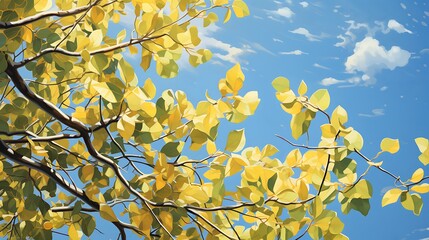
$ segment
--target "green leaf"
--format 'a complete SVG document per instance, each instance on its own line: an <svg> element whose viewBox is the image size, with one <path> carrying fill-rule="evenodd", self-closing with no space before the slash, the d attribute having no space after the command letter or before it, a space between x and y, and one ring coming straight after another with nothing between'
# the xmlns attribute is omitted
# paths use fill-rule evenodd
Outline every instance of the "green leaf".
<svg viewBox="0 0 429 240"><path fill-rule="evenodd" d="M83 232L86 236L90 236L93 232L95 230L96 224L94 217L93 217L90 215L84 215L82 219L82 222L81 227Z"/></svg>
<svg viewBox="0 0 429 240"><path fill-rule="evenodd" d="M118 220L113 210L109 205L103 203L101 204L100 205L100 216L108 221L113 222L117 222Z"/></svg>
<svg viewBox="0 0 429 240"><path fill-rule="evenodd" d="M330 96L328 90L324 89L319 89L311 96L309 101L314 105L318 106L322 111L327 109L329 107L330 103Z"/></svg>
<svg viewBox="0 0 429 240"><path fill-rule="evenodd" d="M273 80L272 85L275 90L279 92L286 92L290 90L290 84L288 79L284 77L278 77Z"/></svg>
<svg viewBox="0 0 429 240"><path fill-rule="evenodd" d="M176 157L180 155L182 151L185 144L184 142L180 141L178 142L171 142L167 143L162 147L161 152L165 154L168 157Z"/></svg>
<svg viewBox="0 0 429 240"><path fill-rule="evenodd" d="M393 154L399 151L400 146L399 141L398 139L385 138L381 141L380 146L381 150L385 152L389 152L389 153Z"/></svg>
<svg viewBox="0 0 429 240"><path fill-rule="evenodd" d="M7 62L5 54L2 52L0 52L0 73L2 73L6 70L7 66Z"/></svg>
<svg viewBox="0 0 429 240"><path fill-rule="evenodd" d="M350 203L351 208L358 211L363 215L365 216L369 213L370 207L369 199L364 199L354 198L356 199L352 199Z"/></svg>
<svg viewBox="0 0 429 240"><path fill-rule="evenodd" d="M239 129L241 130L235 130L231 131L228 135L227 141L225 149L226 151L235 152L242 150L245 145L246 140L245 135L245 130L243 129Z"/></svg>
<svg viewBox="0 0 429 240"><path fill-rule="evenodd" d="M418 216L421 212L423 203L420 195L415 193L411 194L408 192L403 192L401 195L401 203L404 208L408 210L413 211L414 214Z"/></svg>

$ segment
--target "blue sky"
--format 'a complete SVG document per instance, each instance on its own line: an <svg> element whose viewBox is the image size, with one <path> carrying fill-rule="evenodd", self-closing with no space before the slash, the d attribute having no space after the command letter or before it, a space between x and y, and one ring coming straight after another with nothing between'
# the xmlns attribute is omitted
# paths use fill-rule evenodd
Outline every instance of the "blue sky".
<svg viewBox="0 0 429 240"><path fill-rule="evenodd" d="M379 150L379 143L383 137L400 138L401 150L397 155L383 154L379 159L384 161L383 166L405 179L409 178L415 169L424 166L417 160L418 150L414 143L415 137L429 137L428 113L429 97L428 61L429 57L429 2L421 1L368 0L356 1L280 1L247 1L252 15L243 19L233 19L225 25L221 23L204 30L201 37L204 46L212 50L215 57L208 63L195 69L182 62L178 79L162 80L153 75L161 87L185 90L193 101L204 100L205 88L215 95L218 80L224 76L226 70L237 62L241 63L246 75L245 90L259 90L261 104L255 115L242 124L229 126L224 124L225 128L237 128L246 127L247 146L262 146L270 142L281 149L280 158L292 149L273 136L279 134L291 139L289 124L290 116L281 111L270 82L279 75L289 78L293 87L297 88L301 80L305 80L311 91L321 88L327 88L331 94L330 112L339 104L349 112L349 124L359 131L365 139L364 153L372 158ZM390 178L374 169L370 173L369 178L373 184L374 192L369 215L365 217L355 212L341 217L346 225L344 232L352 239L424 239L429 237L429 197L423 196L425 203L420 218L403 209L400 203L381 208L381 198L383 193L394 185ZM319 140L315 133L314 142ZM297 141L304 144L304 138ZM339 210L335 204L331 208Z"/></svg>

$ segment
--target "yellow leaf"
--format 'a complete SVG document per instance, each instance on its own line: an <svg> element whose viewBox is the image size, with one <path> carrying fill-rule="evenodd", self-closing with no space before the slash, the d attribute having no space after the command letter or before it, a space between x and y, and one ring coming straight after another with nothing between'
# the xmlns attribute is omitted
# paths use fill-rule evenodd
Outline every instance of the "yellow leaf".
<svg viewBox="0 0 429 240"><path fill-rule="evenodd" d="M249 15L250 13L249 9L247 5L244 1L240 0L234 0L232 6L234 12L237 17L240 18L244 17Z"/></svg>
<svg viewBox="0 0 429 240"><path fill-rule="evenodd" d="M263 169L263 167L259 165L255 165L257 166L246 166L244 172L244 178L248 181L253 182L257 182Z"/></svg>
<svg viewBox="0 0 429 240"><path fill-rule="evenodd" d="M51 230L53 227L53 223L48 221L47 221L43 223L43 228L46 230Z"/></svg>
<svg viewBox="0 0 429 240"><path fill-rule="evenodd" d="M68 235L70 239L71 240L77 240L81 239L81 237L79 233L74 224L71 224L69 227L68 231Z"/></svg>
<svg viewBox="0 0 429 240"><path fill-rule="evenodd" d="M344 223L337 217L333 217L330 221L329 231L333 234L338 235L336 234L340 234L343 231L344 227ZM333 238L336 239L338 238Z"/></svg>
<svg viewBox="0 0 429 240"><path fill-rule="evenodd" d="M133 134L135 129L135 117L130 117L126 114L121 117L117 124L117 128L120 135L127 141L128 141Z"/></svg>
<svg viewBox="0 0 429 240"><path fill-rule="evenodd" d="M99 6L95 6L91 8L90 15L92 21L96 24L101 23L99 22L103 21L105 14L104 9Z"/></svg>
<svg viewBox="0 0 429 240"><path fill-rule="evenodd" d="M381 150L392 154L397 153L400 147L399 140L397 139L385 138L381 141L380 146Z"/></svg>
<svg viewBox="0 0 429 240"><path fill-rule="evenodd" d="M320 197L318 195L313 201L311 205L311 215L315 218L319 216L323 211L324 210L324 206L322 201Z"/></svg>
<svg viewBox="0 0 429 240"><path fill-rule="evenodd" d="M22 39L28 43L32 43L33 37L33 33L31 29L29 27L31 26L29 25L26 27L22 28L23 32Z"/></svg>
<svg viewBox="0 0 429 240"><path fill-rule="evenodd" d="M429 185L428 183L424 183L422 184L413 186L411 189L413 191L419 193L428 193L429 191Z"/></svg>
<svg viewBox="0 0 429 240"><path fill-rule="evenodd" d="M419 182L423 179L424 175L424 170L421 168L420 168L416 170L413 174L410 180L411 182L415 183Z"/></svg>
<svg viewBox="0 0 429 240"><path fill-rule="evenodd" d="M415 141L421 153L425 152L428 149L429 145L429 140L425 138L419 137L421 138L416 138Z"/></svg>
<svg viewBox="0 0 429 240"><path fill-rule="evenodd" d="M226 151L235 152L242 150L245 145L246 141L244 128L239 130L235 130L231 131L228 135L227 141L225 149Z"/></svg>
<svg viewBox="0 0 429 240"><path fill-rule="evenodd" d="M129 109L133 111L137 111L142 109L142 105L145 100L147 99L143 91L138 87L133 87L132 90L126 93L125 98L128 104Z"/></svg>
<svg viewBox="0 0 429 240"><path fill-rule="evenodd" d="M118 91L120 90L115 89L114 85L109 83L104 82L100 82L92 81L92 85L91 86L99 93L101 97L112 103L116 103L121 100L121 92Z"/></svg>
<svg viewBox="0 0 429 240"><path fill-rule="evenodd" d="M128 83L133 81L136 77L134 70L130 63L129 63L122 58L119 62L118 67L120 75L123 80Z"/></svg>
<svg viewBox="0 0 429 240"><path fill-rule="evenodd" d="M386 206L390 204L395 203L398 199L402 192L402 190L397 188L393 188L395 189L391 189L385 193L382 199L382 207Z"/></svg>
<svg viewBox="0 0 429 240"><path fill-rule="evenodd" d="M92 178L94 174L94 166L90 164L88 164L82 167L82 174L81 179L84 183L85 182L92 180Z"/></svg>
<svg viewBox="0 0 429 240"><path fill-rule="evenodd" d="M199 186L188 185L186 188L187 189L182 190L179 196L179 199L183 199L184 200L189 204L197 203L198 204L203 204L209 201L209 197L205 191Z"/></svg>
<svg viewBox="0 0 429 240"><path fill-rule="evenodd" d="M221 5L228 4L228 0L214 0L214 5L218 5L217 6Z"/></svg>
<svg viewBox="0 0 429 240"><path fill-rule="evenodd" d="M227 11L224 18L224 23L226 23L230 20L232 11L231 10L230 8L227 8Z"/></svg>
<svg viewBox="0 0 429 240"><path fill-rule="evenodd" d="M54 1L48 0L34 0L34 6L33 8L38 12L44 11L50 9L52 5L52 2Z"/></svg>
<svg viewBox="0 0 429 240"><path fill-rule="evenodd" d="M100 215L102 218L107 220L111 222L117 222L118 220L114 212L110 206L106 204L102 203L101 205L100 203Z"/></svg>
<svg viewBox="0 0 429 240"><path fill-rule="evenodd" d="M228 88L232 90L233 94L236 95L241 88L242 88L245 77L241 69L241 68L240 64L236 64L236 65L227 71L226 78L226 84Z"/></svg>
<svg viewBox="0 0 429 240"><path fill-rule="evenodd" d="M238 155L233 154L233 156L228 160L225 171L225 175L227 176L231 176L242 170L243 165L244 166L248 166L249 164L248 160Z"/></svg>
<svg viewBox="0 0 429 240"><path fill-rule="evenodd" d="M159 216L159 218L167 230L170 232L172 231L174 225L173 221L173 217L171 213L170 212L162 211Z"/></svg>
<svg viewBox="0 0 429 240"><path fill-rule="evenodd" d="M344 137L345 146L350 150L353 151L356 149L357 150L361 150L363 146L363 141L364 141L362 137L357 131L354 130L352 131Z"/></svg>
<svg viewBox="0 0 429 240"><path fill-rule="evenodd" d="M81 53L82 58L87 62L89 62L91 58L89 51L85 49L85 51L84 49Z"/></svg>
<svg viewBox="0 0 429 240"><path fill-rule="evenodd" d="M207 153L210 155L214 154L217 150L215 142L214 142L210 140L208 140L206 146Z"/></svg>
<svg viewBox="0 0 429 240"><path fill-rule="evenodd" d="M155 103L151 102L144 102L141 106L141 108L144 113L142 116L147 117L153 118L156 114L157 109Z"/></svg>
<svg viewBox="0 0 429 240"><path fill-rule="evenodd" d="M307 91L307 87L306 83L302 80L300 84L298 89L298 93L300 96L304 95Z"/></svg>
<svg viewBox="0 0 429 240"><path fill-rule="evenodd" d="M318 107L322 110L326 110L329 107L330 103L330 97L329 92L325 89L319 89L311 96L309 102Z"/></svg>
<svg viewBox="0 0 429 240"><path fill-rule="evenodd" d="M338 108L335 108L332 114L331 121L332 125L337 129L338 129L344 125L348 120L348 115L345 109L340 106L336 107Z"/></svg>
<svg viewBox="0 0 429 240"><path fill-rule="evenodd" d="M301 151L300 153L299 149L295 149L291 151L290 151L285 160L285 164L290 167L294 167L295 166L301 162L302 156Z"/></svg>
<svg viewBox="0 0 429 240"><path fill-rule="evenodd" d="M277 77L277 78L273 80L272 85L276 91L281 93L286 92L288 92L290 89L290 84L288 79L284 77Z"/></svg>
<svg viewBox="0 0 429 240"><path fill-rule="evenodd" d="M118 23L120 20L120 14L116 12L115 12L112 17L112 21L115 23Z"/></svg>
<svg viewBox="0 0 429 240"><path fill-rule="evenodd" d="M155 97L156 93L156 87L150 78L148 78L145 82L143 86L143 91L145 94L149 99L153 99Z"/></svg>

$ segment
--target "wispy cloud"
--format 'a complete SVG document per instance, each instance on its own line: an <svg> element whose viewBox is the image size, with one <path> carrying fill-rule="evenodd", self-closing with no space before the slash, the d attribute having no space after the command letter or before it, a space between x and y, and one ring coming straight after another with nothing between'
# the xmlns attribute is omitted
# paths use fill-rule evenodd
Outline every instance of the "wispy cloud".
<svg viewBox="0 0 429 240"><path fill-rule="evenodd" d="M355 30L364 29L368 32L367 33L368 36L369 34L368 33L372 31L370 29L368 25L369 24L361 23L357 23L353 20L346 21L346 23L350 25L345 29L345 33L339 35L336 37L342 41L337 43L333 46L340 47L345 47L349 44L354 42L356 38L356 36L354 33Z"/></svg>
<svg viewBox="0 0 429 240"><path fill-rule="evenodd" d="M305 55L309 54L300 50L295 50L293 51L285 52L281 52L278 54L285 55Z"/></svg>
<svg viewBox="0 0 429 240"><path fill-rule="evenodd" d="M267 48L260 44L255 42L254 42L247 44L250 46L246 46L246 48L253 49L257 51L263 52L267 53L271 55L276 55L271 51L267 49Z"/></svg>
<svg viewBox="0 0 429 240"><path fill-rule="evenodd" d="M286 7L282 7L276 10L265 10L269 18L273 20L277 20L277 21L281 19L291 19L294 15L295 14L290 8Z"/></svg>
<svg viewBox="0 0 429 240"><path fill-rule="evenodd" d="M365 85L369 85L375 83L375 74L385 69L393 70L398 67L403 67L407 65L411 56L411 53L397 46L393 46L390 50L386 50L386 48L380 44L378 40L371 37L367 37L360 42L356 43L353 54L347 58L345 63L346 71L350 73L363 72L362 79Z"/></svg>
<svg viewBox="0 0 429 240"><path fill-rule="evenodd" d="M307 8L309 5L309 3L305 1L303 1L299 3L303 8Z"/></svg>
<svg viewBox="0 0 429 240"><path fill-rule="evenodd" d="M273 38L273 40L274 42L283 43L284 41L280 39L276 38Z"/></svg>
<svg viewBox="0 0 429 240"><path fill-rule="evenodd" d="M318 63L314 63L313 66L317 68L328 70L329 70L331 69L327 67L319 64Z"/></svg>
<svg viewBox="0 0 429 240"><path fill-rule="evenodd" d="M385 114L384 109L373 109L370 114L359 113L358 115L362 117L368 117L372 118L373 117L377 117L384 116Z"/></svg>
<svg viewBox="0 0 429 240"><path fill-rule="evenodd" d="M331 77L328 77L321 80L320 84L324 86L329 86L341 83L344 83L348 81L343 80L339 80L335 78Z"/></svg>
<svg viewBox="0 0 429 240"><path fill-rule="evenodd" d="M400 5L405 11L407 9L406 5L404 3L400 3Z"/></svg>
<svg viewBox="0 0 429 240"><path fill-rule="evenodd" d="M392 19L388 21L388 28L395 31L399 33L407 33L412 34L412 31L411 31L407 29L401 24L395 20L393 19Z"/></svg>
<svg viewBox="0 0 429 240"><path fill-rule="evenodd" d="M429 48L424 48L426 49L422 49L420 52L420 54L423 54L421 55L425 54L429 54Z"/></svg>
<svg viewBox="0 0 429 240"><path fill-rule="evenodd" d="M305 36L309 41L321 41L319 40L323 37L316 35L315 35L311 33L305 28L304 28L301 27L294 30L290 31L292 33Z"/></svg>

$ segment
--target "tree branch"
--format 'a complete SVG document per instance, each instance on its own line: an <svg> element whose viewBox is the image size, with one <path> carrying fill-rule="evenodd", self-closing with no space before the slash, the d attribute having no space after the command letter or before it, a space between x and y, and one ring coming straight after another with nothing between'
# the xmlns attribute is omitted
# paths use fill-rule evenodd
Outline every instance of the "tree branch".
<svg viewBox="0 0 429 240"><path fill-rule="evenodd" d="M24 18L20 20L11 22L0 22L0 29L6 29L14 27L22 26L45 18L54 16L59 17L64 17L74 15L81 13L98 4L101 0L97 0L92 3L92 4L85 6L80 7L70 10L53 12L55 11L46 12L42 12L32 16Z"/></svg>

